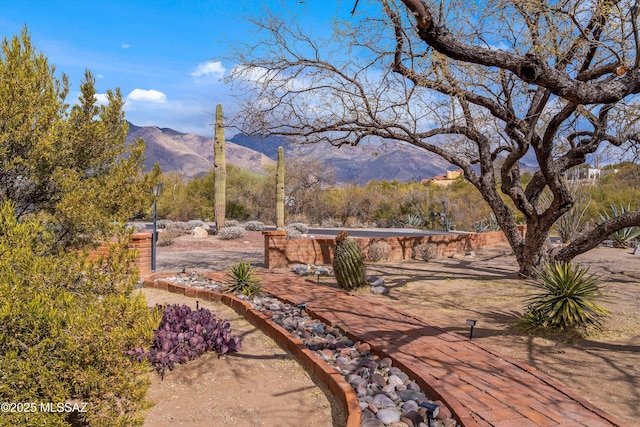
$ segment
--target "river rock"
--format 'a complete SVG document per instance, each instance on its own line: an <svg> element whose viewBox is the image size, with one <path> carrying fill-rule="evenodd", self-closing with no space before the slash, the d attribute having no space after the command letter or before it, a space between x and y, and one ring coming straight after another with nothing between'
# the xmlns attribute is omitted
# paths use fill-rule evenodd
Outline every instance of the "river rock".
<svg viewBox="0 0 640 427"><path fill-rule="evenodd" d="M375 396L374 395L372 402L373 405L379 409L389 407L394 407L395 405L394 401L387 396L383 394L379 394Z"/></svg>
<svg viewBox="0 0 640 427"><path fill-rule="evenodd" d="M385 426L383 422L377 419L367 419L363 421L360 426L363 427L383 427Z"/></svg>
<svg viewBox="0 0 640 427"><path fill-rule="evenodd" d="M398 376L396 375L390 375L387 382L388 382L389 385L393 385L395 386L403 384L403 380Z"/></svg>
<svg viewBox="0 0 640 427"><path fill-rule="evenodd" d="M385 424L389 424L400 421L401 415L399 411L394 407L388 407L379 410L376 415L377 419Z"/></svg>
<svg viewBox="0 0 640 427"><path fill-rule="evenodd" d="M400 391L397 391L397 394L400 399L404 402L411 400L416 400L420 398L425 396L424 393L416 391L410 390L404 390Z"/></svg>
<svg viewBox="0 0 640 427"><path fill-rule="evenodd" d="M389 289L385 286L373 286L369 289L372 294L379 295L388 295L389 293Z"/></svg>

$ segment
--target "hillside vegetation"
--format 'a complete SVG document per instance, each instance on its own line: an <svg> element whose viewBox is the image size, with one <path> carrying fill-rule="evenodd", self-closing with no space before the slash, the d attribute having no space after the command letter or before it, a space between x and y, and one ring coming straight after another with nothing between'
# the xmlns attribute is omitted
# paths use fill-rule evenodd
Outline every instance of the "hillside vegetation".
<svg viewBox="0 0 640 427"><path fill-rule="evenodd" d="M370 181L363 185L352 184L336 185L334 172L325 168L319 162L298 160L286 162L286 191L291 200L286 208L287 222L303 222L318 226L418 227L436 229L443 229L442 212L456 230L477 231L480 224L487 225L491 224L490 210L476 189L461 177L448 186L439 186L429 182ZM578 193L573 211L566 214L569 218L577 210L580 214L579 224L572 224L583 229L596 225L602 212L611 212L611 206L640 207L640 189L637 184L640 177L640 164L624 163L616 166L619 172L600 179L573 183ZM254 172L234 166L228 166L227 187L227 215L229 219L244 220L254 219L273 224L275 208L275 181L273 168L268 168L267 174ZM210 221L213 217L213 172L188 180L175 173L163 174L166 191L161 195L158 206L158 213L161 218L180 220L201 219Z"/></svg>

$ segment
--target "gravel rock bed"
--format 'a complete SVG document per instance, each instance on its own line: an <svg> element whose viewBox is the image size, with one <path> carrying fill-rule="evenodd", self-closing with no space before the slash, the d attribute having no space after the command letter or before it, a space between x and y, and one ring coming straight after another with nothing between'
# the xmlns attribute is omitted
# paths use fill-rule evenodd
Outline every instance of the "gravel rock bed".
<svg viewBox="0 0 640 427"><path fill-rule="evenodd" d="M261 312L301 341L310 349L316 352L321 359L335 368L355 390L362 413L361 427L458 427L456 421L451 418L451 411L441 402L430 399L408 375L392 365L391 359L379 357L372 353L368 343L354 342L341 329L323 324L320 320L311 318L307 313L303 304L296 306L282 302L273 296L264 293L256 297L248 298L242 295L236 295L251 304L253 308ZM164 280L183 285L220 292L224 285L209 280L194 273L183 273L178 276L164 278ZM436 404L439 409L433 419L428 419L427 408L421 405Z"/></svg>

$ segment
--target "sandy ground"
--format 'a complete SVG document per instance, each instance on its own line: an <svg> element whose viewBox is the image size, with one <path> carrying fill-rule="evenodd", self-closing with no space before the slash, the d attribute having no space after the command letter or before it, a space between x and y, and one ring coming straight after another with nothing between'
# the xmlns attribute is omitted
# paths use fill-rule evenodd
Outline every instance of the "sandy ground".
<svg viewBox="0 0 640 427"><path fill-rule="evenodd" d="M243 345L239 352L225 355L219 358L215 354L210 353L166 373L163 381L155 371L151 374L152 382L149 397L156 405L148 411L144 425L150 427L190 426L197 427L226 426L250 427L255 426L327 427L344 425L344 416L328 391L315 383L304 369L272 340L225 305L201 300L200 306L209 309L219 318L228 320L231 324L233 334L241 337ZM149 304L186 304L195 309L195 299L152 289L143 289Z"/></svg>
<svg viewBox="0 0 640 427"><path fill-rule="evenodd" d="M625 249L599 248L578 257L575 261L601 277L608 301L603 303L612 313L606 322L603 330L580 339L571 339L565 336L542 338L522 333L517 326L518 318L532 289L527 283L517 278L517 265L509 247L505 245L479 250L475 257L439 258L426 263L415 261L369 264L367 273L383 276L391 289L389 296L366 295L371 298L420 317L449 331L469 336L466 319L478 320L472 339L491 349L534 367L555 379L592 403L633 426L640 417L640 331L637 326L640 322L640 257ZM260 232L249 232L242 241L221 241L212 236L198 241L188 236L178 238L171 246L158 248L158 271L202 271L225 270L235 261L249 261L258 266L262 265L264 243ZM243 399L247 396L240 391L235 399ZM218 380L218 387L226 389L226 385ZM329 279L322 279L329 285L336 285ZM274 401L271 407L276 408L280 404ZM256 368L250 364L246 369Z"/></svg>

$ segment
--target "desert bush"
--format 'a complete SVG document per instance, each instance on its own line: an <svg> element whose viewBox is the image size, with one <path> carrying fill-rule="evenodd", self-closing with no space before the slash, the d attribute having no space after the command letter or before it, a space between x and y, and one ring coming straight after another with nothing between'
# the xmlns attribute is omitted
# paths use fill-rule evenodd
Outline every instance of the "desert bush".
<svg viewBox="0 0 640 427"><path fill-rule="evenodd" d="M297 231L305 235L308 231L308 225L304 223L298 223L300 222L296 223L292 223L287 225L286 229L288 230L292 229Z"/></svg>
<svg viewBox="0 0 640 427"><path fill-rule="evenodd" d="M148 206L151 198L149 189L160 173L159 168L152 168L148 174L142 174L145 147L143 139L125 142L128 126L123 109L125 101L119 89L106 91L105 103L98 103L95 84L96 80L89 70L85 71L83 81L73 89L79 95L75 104L68 99L70 83L32 43L28 30L25 26L20 35L3 38L0 50L0 158L2 182L0 190L1 198L12 202L16 208L14 214L21 220L32 215L38 215L57 227L51 229L61 245L82 248L93 243L94 237L111 238L115 222L123 222L137 215Z"/></svg>
<svg viewBox="0 0 640 427"><path fill-rule="evenodd" d="M165 230L158 233L158 237L157 246L164 247L169 246L174 243L174 239L182 235L181 231L175 230Z"/></svg>
<svg viewBox="0 0 640 427"><path fill-rule="evenodd" d="M240 226L239 222L236 220L231 219L225 221L225 227L236 227Z"/></svg>
<svg viewBox="0 0 640 427"><path fill-rule="evenodd" d="M217 235L223 240L231 240L238 239L242 237L246 234L246 230L242 227L236 226L226 226L220 230L218 230Z"/></svg>
<svg viewBox="0 0 640 427"><path fill-rule="evenodd" d="M387 242L383 241L378 241L372 243L369 247L367 253L366 260L372 262L378 262L384 260L388 260L391 254L391 250Z"/></svg>
<svg viewBox="0 0 640 427"><path fill-rule="evenodd" d="M175 231L181 234L186 234L188 233L190 229L188 224L184 222L180 221L171 221L165 224L165 229Z"/></svg>
<svg viewBox="0 0 640 427"><path fill-rule="evenodd" d="M143 295L134 291L138 279L131 252L126 249L127 240L123 238L111 245L108 255L94 262L87 261L85 255L58 248L56 239L33 217L17 222L13 206L5 203L0 206L0 340L0 395L5 402L59 402L76 401L88 403L87 413L3 413L0 422L1 426L68 426L72 425L109 426L141 425L144 411L149 405L146 396L149 365L137 363L125 354L128 349L149 344L160 319L150 313Z"/></svg>
<svg viewBox="0 0 640 427"><path fill-rule="evenodd" d="M146 230L146 224L144 223L135 222L133 223L127 223L126 226L126 230L134 232L134 233Z"/></svg>
<svg viewBox="0 0 640 427"><path fill-rule="evenodd" d="M191 229L192 230L197 227L206 227L206 224L201 220L190 220L186 222Z"/></svg>
<svg viewBox="0 0 640 427"><path fill-rule="evenodd" d="M532 284L538 291L528 299L529 303L521 320L521 326L526 330L549 329L574 330L590 326L599 328L603 317L609 312L596 302L604 299L599 284L599 279L593 275L588 275L589 269L567 263L556 262L549 264L541 270L536 270L537 279Z"/></svg>
<svg viewBox="0 0 640 427"><path fill-rule="evenodd" d="M156 227L159 229L164 229L171 228L171 224L174 222L171 220L161 219L163 220L157 220L156 223Z"/></svg>
<svg viewBox="0 0 640 427"><path fill-rule="evenodd" d="M256 268L252 267L251 263L238 262L232 265L227 272L227 282L228 286L226 290L233 293L236 293L248 296L253 296L259 294L261 290L260 279L255 276Z"/></svg>
<svg viewBox="0 0 640 427"><path fill-rule="evenodd" d="M265 229L265 225L263 222L259 221L248 221L245 225L245 230L250 231L262 231Z"/></svg>
<svg viewBox="0 0 640 427"><path fill-rule="evenodd" d="M412 248L412 258L417 260L421 260L427 262L437 257L437 246L432 243L423 243L417 245Z"/></svg>
<svg viewBox="0 0 640 427"><path fill-rule="evenodd" d="M289 240L298 239L302 238L302 233L296 229L288 228L286 228L287 235L287 239Z"/></svg>
<svg viewBox="0 0 640 427"><path fill-rule="evenodd" d="M231 335L231 329L229 323L219 319L207 309L200 308L193 312L189 306L173 304L165 307L158 305L152 310L163 315L159 327L154 331L153 344L147 351L142 347L138 347L126 353L136 357L138 361L146 360L151 363L163 379L166 369L172 370L177 363L185 363L198 357L208 351L215 351L219 356L232 351L238 351L241 347L241 341L239 337Z"/></svg>

